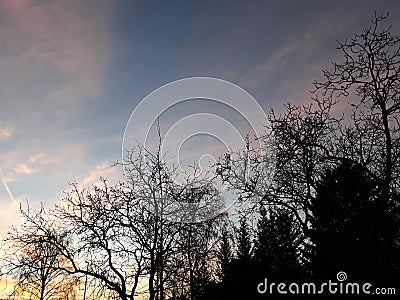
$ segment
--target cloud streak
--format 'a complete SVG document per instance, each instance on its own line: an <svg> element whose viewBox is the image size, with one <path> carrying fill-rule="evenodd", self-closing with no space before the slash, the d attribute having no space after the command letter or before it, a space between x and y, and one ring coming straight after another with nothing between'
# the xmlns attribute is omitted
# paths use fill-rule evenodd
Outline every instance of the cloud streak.
<svg viewBox="0 0 400 300"><path fill-rule="evenodd" d="M16 203L17 202L10 188L9 187L8 183L6 179L3 175L2 169L0 167L0 174L1 180L5 189L13 203Z"/></svg>

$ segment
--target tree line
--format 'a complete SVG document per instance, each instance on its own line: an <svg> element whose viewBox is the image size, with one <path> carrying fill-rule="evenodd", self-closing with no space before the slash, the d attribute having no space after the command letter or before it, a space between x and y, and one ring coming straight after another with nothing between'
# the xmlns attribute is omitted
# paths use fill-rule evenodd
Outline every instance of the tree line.
<svg viewBox="0 0 400 300"><path fill-rule="evenodd" d="M9 299L78 299L136 299L141 296L151 300L160 299L238 299L266 297L257 293L257 284L267 278L279 282L323 282L335 278L338 271L345 271L353 282L369 282L376 286L399 287L400 273L400 201L400 137L400 37L384 27L388 15L375 15L370 26L337 46L343 58L323 72L323 80L314 82L315 88L310 103L301 105L285 104L283 113L270 112L266 121L269 134L261 139L265 152L259 152L248 143L243 151L224 155L216 166L215 179L222 180L236 196L239 204L245 204L247 208L233 215L222 213L204 222L194 222L196 213L204 215L223 206L222 196L212 181L200 185L189 176L179 183L175 179L183 174L164 163L159 150L152 153L140 146L129 151L124 165L128 180L110 186L104 178L100 184L81 190L76 183L56 206L35 211L29 208L21 209L23 224L12 229L4 238L1 265L1 276L12 279L14 287ZM337 116L337 107L349 103L351 115ZM269 161L268 151L275 151L274 161ZM179 221L169 217L179 215Z"/></svg>

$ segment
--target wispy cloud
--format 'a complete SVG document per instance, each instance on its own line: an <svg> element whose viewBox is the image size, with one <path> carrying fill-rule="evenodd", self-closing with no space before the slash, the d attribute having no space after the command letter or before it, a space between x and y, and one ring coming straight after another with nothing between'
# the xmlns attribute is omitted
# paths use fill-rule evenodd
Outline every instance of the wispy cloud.
<svg viewBox="0 0 400 300"><path fill-rule="evenodd" d="M19 195L26 195L29 202L40 201L56 201L58 196L70 181L77 179L95 164L95 154L88 157L91 145L87 130L75 131L76 127L85 129L85 119L79 117L91 108L97 97L102 95L108 66L110 62L111 26L113 11L113 1L56 1L6 0L0 2L0 121L0 140L2 144L0 151L1 185L4 186L2 199L20 199Z"/></svg>
<svg viewBox="0 0 400 300"><path fill-rule="evenodd" d="M18 80L41 81L42 88L47 89L47 95L48 100L70 103L79 100L84 100L97 95L104 81L104 73L109 61L109 27L112 11L112 1L84 1L38 1L22 0L20 1L1 1L0 10L4 21L0 29L0 35L4 49L0 54L0 64L9 70L13 70L9 76L22 75ZM46 82L52 82L46 88ZM95 4L96 9L92 10Z"/></svg>
<svg viewBox="0 0 400 300"><path fill-rule="evenodd" d="M241 77L239 82L245 87L250 89L259 89L265 86L269 94L268 96L272 103L282 103L287 101L291 101L299 103L310 101L310 95L309 91L313 89L312 83L314 79L318 79L322 74L321 70L328 65L331 60L335 60L337 53L335 50L335 40L345 38L354 22L352 13L343 13L343 7L340 6L335 9L324 13L309 22L299 31L288 32L286 37L277 49L272 52L267 52L264 60Z"/></svg>
<svg viewBox="0 0 400 300"><path fill-rule="evenodd" d="M89 170L88 174L80 180L79 184L79 188L85 188L96 184L100 182L99 181L100 177L105 179L111 182L115 181L121 177L121 169L116 166L112 167L110 163L108 162L103 162L103 163L96 165L93 170Z"/></svg>
<svg viewBox="0 0 400 300"><path fill-rule="evenodd" d="M34 173L35 171L35 170L31 168L26 164L18 164L16 168L14 170L16 174L29 174L27 175Z"/></svg>

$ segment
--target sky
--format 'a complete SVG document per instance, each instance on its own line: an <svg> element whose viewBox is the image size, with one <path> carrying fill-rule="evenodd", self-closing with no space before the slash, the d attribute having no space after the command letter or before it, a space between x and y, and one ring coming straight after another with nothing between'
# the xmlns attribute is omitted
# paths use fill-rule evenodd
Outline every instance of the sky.
<svg viewBox="0 0 400 300"><path fill-rule="evenodd" d="M33 205L56 203L69 188L69 183L76 182L82 187L95 183L100 176L112 179L121 178L121 167L110 167L120 157L125 128L134 109L148 94L167 83L190 77L211 77L226 80L246 90L267 114L271 107L279 111L285 102L302 103L309 102L313 79L321 78L322 70L340 57L336 42L350 37L369 25L375 11L382 13L389 11L393 32L400 33L400 5L398 1L286 1L224 1L220 0L184 1L108 1L6 0L0 2L0 180L0 234L6 232L8 226L16 222L19 203L27 201ZM226 108L210 101L198 101L188 105L182 104L169 109L162 124L172 124L186 115L201 112L218 112L223 116ZM206 137L200 142L186 145L188 149L218 149ZM234 117L236 126L240 127L240 118Z"/></svg>

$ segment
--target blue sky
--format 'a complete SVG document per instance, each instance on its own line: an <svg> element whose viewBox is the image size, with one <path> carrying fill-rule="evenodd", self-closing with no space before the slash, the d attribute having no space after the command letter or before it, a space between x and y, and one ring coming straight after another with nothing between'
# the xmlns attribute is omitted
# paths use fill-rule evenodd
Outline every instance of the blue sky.
<svg viewBox="0 0 400 300"><path fill-rule="evenodd" d="M308 101L313 79L320 78L322 69L329 66L330 61L337 59L336 40L343 40L367 26L375 11L382 12L391 11L390 20L394 32L400 33L400 6L397 1L169 1L9 1L0 1L0 174L2 182L0 186L0 209L4 217L0 222L0 233L14 220L18 202L27 200L34 204L56 202L68 187L68 182L76 181L83 186L94 183L99 176L118 178L121 169L109 167L120 156L123 132L133 110L140 100L153 90L171 81L194 76L207 76L220 78L237 84L252 94L267 112L271 106L279 110L284 102L302 103ZM178 107L170 113L170 117L182 115Z"/></svg>

